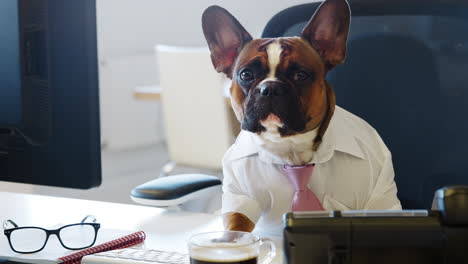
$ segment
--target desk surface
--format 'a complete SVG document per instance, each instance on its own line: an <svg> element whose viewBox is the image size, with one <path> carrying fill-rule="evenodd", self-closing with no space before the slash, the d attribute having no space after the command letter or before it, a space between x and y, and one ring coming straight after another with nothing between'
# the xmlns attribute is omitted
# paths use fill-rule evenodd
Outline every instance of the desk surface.
<svg viewBox="0 0 468 264"><path fill-rule="evenodd" d="M134 98L138 100L142 100L157 101L161 100L161 95L162 89L158 86L139 86L141 87L136 87L134 90Z"/></svg>
<svg viewBox="0 0 468 264"><path fill-rule="evenodd" d="M176 211L169 211L157 208L134 205L129 205L94 201L35 195L0 192L0 221L11 219L21 226L30 225L39 226L47 228L59 224L66 224L79 222L86 215L90 214L95 216L103 230L116 230L119 236L141 230L146 232L147 236L145 246L162 250L187 252L186 241L191 234L208 231L222 230L222 222L218 216L206 214ZM0 234L0 257L14 258L27 256L12 252L5 236ZM51 237L43 253L47 253L47 248L52 247L51 243L60 244L55 237ZM43 254L35 257L28 254L32 258L42 257L52 260L56 257ZM67 255L72 251L64 249L59 254Z"/></svg>
<svg viewBox="0 0 468 264"><path fill-rule="evenodd" d="M138 100L149 101L160 101L161 99L162 89L160 86L154 85L152 85L147 86L139 86L134 88L133 94L134 98ZM229 90L230 86L230 82L226 82L225 86L223 89L223 95L225 98L226 104L227 102L230 106L230 94Z"/></svg>
<svg viewBox="0 0 468 264"><path fill-rule="evenodd" d="M146 247L170 251L187 252L186 240L193 234L202 232L223 230L221 218L215 215L180 211L172 211L151 207L75 199L37 195L0 192L0 221L11 219L21 226L30 225L39 226L47 228L60 224L67 224L79 222L86 215L94 215L101 226L102 230L108 230L106 235L97 241L96 245L109 239L109 231L115 230L115 239L119 236L142 230L146 232L147 236L145 243ZM0 258L5 257L13 260L24 257L27 255L16 254L10 248L4 235L0 233ZM60 246L58 241L55 237L51 237L41 254L34 256L28 255L30 259L44 258L45 261L30 261L37 263L49 263L58 257L49 255L46 250L54 244ZM65 249L60 249L59 257L73 252ZM281 244L280 240L274 238L278 248Z"/></svg>

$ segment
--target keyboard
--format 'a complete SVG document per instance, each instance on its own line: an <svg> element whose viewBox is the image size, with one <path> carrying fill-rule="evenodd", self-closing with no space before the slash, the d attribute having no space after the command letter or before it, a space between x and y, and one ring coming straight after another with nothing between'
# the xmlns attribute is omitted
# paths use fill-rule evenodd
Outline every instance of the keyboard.
<svg viewBox="0 0 468 264"><path fill-rule="evenodd" d="M121 264L128 264L132 263L145 264L189 264L190 262L188 254L184 254L176 252L162 251L153 249L143 248L126 248L122 249L98 253L91 255L83 257L81 264L102 264L106 263Z"/></svg>

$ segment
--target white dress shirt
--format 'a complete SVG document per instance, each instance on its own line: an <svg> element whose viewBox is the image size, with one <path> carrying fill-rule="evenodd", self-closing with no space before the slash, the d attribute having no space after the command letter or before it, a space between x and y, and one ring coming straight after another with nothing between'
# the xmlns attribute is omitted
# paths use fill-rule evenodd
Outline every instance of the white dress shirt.
<svg viewBox="0 0 468 264"><path fill-rule="evenodd" d="M391 154L378 134L367 122L343 109L336 106L335 112L325 133L321 144L310 162L316 164L308 186L316 195L326 210L400 210L401 206L396 194L397 190L395 182ZM256 134L242 130L235 142L228 150L223 159L223 172L224 176L223 187L222 213L233 212L238 212L247 216L252 222L256 223L256 229L264 232L277 234L281 232L282 218L283 214L291 211L294 188L281 167L286 163L259 147L261 141Z"/></svg>

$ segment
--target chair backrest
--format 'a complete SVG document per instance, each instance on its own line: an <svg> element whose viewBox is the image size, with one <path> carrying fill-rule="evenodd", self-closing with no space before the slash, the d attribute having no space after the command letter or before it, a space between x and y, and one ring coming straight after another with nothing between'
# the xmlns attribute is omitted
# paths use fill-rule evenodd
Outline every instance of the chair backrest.
<svg viewBox="0 0 468 264"><path fill-rule="evenodd" d="M208 48L177 47L158 45L155 48L157 65L159 70L160 85L162 89L162 99L163 113L167 144L171 160L180 164L209 169L221 169L221 161L224 153L233 142L235 130L230 121L230 105L225 103L227 99L223 94L223 77L214 71L212 65Z"/></svg>
<svg viewBox="0 0 468 264"><path fill-rule="evenodd" d="M434 191L443 186L458 184L468 184L468 104L468 2L452 0L425 1L409 0L376 1L362 0L351 1L352 19L346 62L330 72L327 78L335 90L338 104L369 122L380 134L392 153L399 198L404 208L430 208ZM297 36L320 3L312 3L292 7L281 12L272 18L263 32L263 37Z"/></svg>

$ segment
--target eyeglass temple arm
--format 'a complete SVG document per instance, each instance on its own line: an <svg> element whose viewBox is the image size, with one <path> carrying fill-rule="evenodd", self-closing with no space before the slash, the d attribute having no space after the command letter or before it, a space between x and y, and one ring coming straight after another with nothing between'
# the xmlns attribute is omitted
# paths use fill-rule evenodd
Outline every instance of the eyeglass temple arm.
<svg viewBox="0 0 468 264"><path fill-rule="evenodd" d="M88 215L84 217L81 222L82 223L86 222L87 219L89 219L94 223L96 222L96 218L92 215Z"/></svg>
<svg viewBox="0 0 468 264"><path fill-rule="evenodd" d="M8 226L9 224L14 226L14 228L17 228L18 226L14 221L10 220L5 220L3 223L3 229L8 229Z"/></svg>

